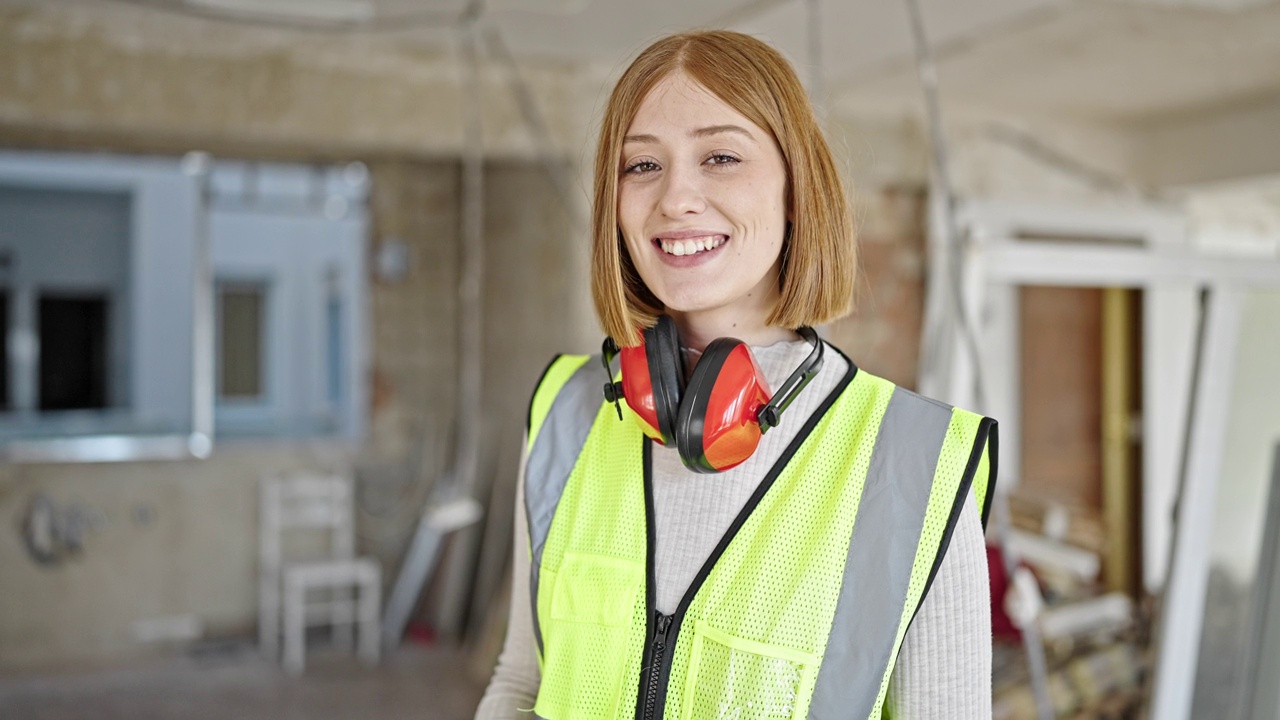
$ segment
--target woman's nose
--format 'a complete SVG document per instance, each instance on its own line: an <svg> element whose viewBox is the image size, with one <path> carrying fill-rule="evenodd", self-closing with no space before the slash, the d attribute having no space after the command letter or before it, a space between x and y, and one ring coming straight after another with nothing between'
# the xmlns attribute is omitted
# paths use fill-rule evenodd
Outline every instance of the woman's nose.
<svg viewBox="0 0 1280 720"><path fill-rule="evenodd" d="M705 199L704 192L696 172L682 169L670 169L665 176L662 194L659 201L661 213L669 217L675 217L702 212L705 208Z"/></svg>

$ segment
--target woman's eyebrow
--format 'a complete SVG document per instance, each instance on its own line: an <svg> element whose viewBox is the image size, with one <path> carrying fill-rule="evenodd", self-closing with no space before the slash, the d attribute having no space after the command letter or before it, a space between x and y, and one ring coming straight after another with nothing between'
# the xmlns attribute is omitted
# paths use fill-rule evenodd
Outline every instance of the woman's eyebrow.
<svg viewBox="0 0 1280 720"><path fill-rule="evenodd" d="M740 126L728 124L711 126L697 129L690 132L690 137L700 138L728 132L739 134L754 142L756 140L749 131Z"/></svg>
<svg viewBox="0 0 1280 720"><path fill-rule="evenodd" d="M734 133L739 134L752 141L757 142L748 130L740 126L729 124L724 124L694 129L689 132L689 137L701 138L724 133ZM623 144L657 144L660 140L655 136L650 134L624 135Z"/></svg>

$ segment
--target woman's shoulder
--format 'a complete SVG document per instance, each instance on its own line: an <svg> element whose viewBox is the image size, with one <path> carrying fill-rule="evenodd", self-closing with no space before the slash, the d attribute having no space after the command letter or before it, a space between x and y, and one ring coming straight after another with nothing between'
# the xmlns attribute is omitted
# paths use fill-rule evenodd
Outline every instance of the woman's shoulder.
<svg viewBox="0 0 1280 720"><path fill-rule="evenodd" d="M582 402L576 404L591 404L593 394L603 399L602 389L606 383L607 375L598 355L558 353L553 356L540 373L530 396L525 427L531 442L549 413L557 397L567 389Z"/></svg>

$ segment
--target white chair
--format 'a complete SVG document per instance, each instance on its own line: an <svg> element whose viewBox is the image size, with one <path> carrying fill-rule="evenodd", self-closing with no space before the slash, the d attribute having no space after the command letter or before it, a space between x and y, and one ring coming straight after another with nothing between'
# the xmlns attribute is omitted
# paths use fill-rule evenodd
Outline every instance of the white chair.
<svg viewBox="0 0 1280 720"><path fill-rule="evenodd" d="M306 627L333 624L335 646L350 650L354 626L359 626L357 656L366 664L377 664L379 656L380 566L374 558L354 557L353 481L340 475L293 474L261 478L260 541L259 640L263 653L274 659L278 654L282 625L284 641L283 666L290 675L300 675L304 666ZM289 560L282 557L283 538L289 530L329 530L328 550L321 559ZM327 599L321 603L307 598L314 591L327 591Z"/></svg>

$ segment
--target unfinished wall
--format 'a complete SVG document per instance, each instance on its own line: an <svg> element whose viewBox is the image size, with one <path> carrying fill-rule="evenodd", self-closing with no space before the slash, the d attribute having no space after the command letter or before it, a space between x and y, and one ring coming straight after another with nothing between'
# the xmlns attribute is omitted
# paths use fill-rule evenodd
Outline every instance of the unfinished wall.
<svg viewBox="0 0 1280 720"><path fill-rule="evenodd" d="M1090 288L1026 286L1019 289L1020 305L1019 329L1022 363L1020 398L1022 428L1019 491L1043 500L1060 503L1075 510L1099 515L1102 508L1102 302L1102 289Z"/></svg>
<svg viewBox="0 0 1280 720"><path fill-rule="evenodd" d="M388 243L403 243L407 250L406 274L398 278L371 277L372 326L369 330L373 348L370 460L399 463L409 456L413 444L448 432L456 401L456 385L451 382L430 382L432 378L455 378L458 358L451 350L457 343L457 277L460 212L459 163L392 160L370 164L372 233L370 255L376 257Z"/></svg>
<svg viewBox="0 0 1280 720"><path fill-rule="evenodd" d="M828 338L849 355L860 368L909 388L916 386L923 318L924 283L927 266L925 251L926 195L922 187L902 186L867 190L858 194L859 273L854 313L828 326Z"/></svg>
<svg viewBox="0 0 1280 720"><path fill-rule="evenodd" d="M491 479L487 519L468 536L470 556L478 561L472 605L467 609L471 631L480 630L498 608L493 603L507 577L517 474L528 405L535 384L556 353L597 353L602 336L591 308L588 281L589 240L585 232L577 231L541 167L501 162L493 167L487 201L490 243L486 248L486 269L484 417L486 456L482 463ZM524 203L509 203L511 197L523 197Z"/></svg>
<svg viewBox="0 0 1280 720"><path fill-rule="evenodd" d="M321 441L293 443L246 441L219 444L210 460L92 465L7 466L0 477L0 516L6 519L0 542L0 668L114 657L145 650L134 637L134 622L193 616L205 626L207 636L251 636L256 616L257 483L260 474L301 467L358 466L362 509L391 509L389 514L362 513L359 518L361 547L382 557L390 582L431 481L449 459L438 452L452 432L456 407L458 204L460 170L457 162L372 162L373 246L395 236L409 246L409 272L396 282L372 279L372 404L369 443L353 452ZM519 161L488 168L486 326L489 331L485 367L485 469L500 479L497 527L507 527L524 408L532 383L555 349L585 350L581 289L586 247L567 229L566 217L550 195L540 169ZM18 531L29 503L40 492L62 505L76 505L95 518L81 555L59 566L40 567L25 553ZM387 496L403 498L403 505L378 503ZM425 467L416 465L426 448Z"/></svg>
<svg viewBox="0 0 1280 720"><path fill-rule="evenodd" d="M206 462L156 462L147 464L7 466L0 478L0 517L5 518L0 539L0 570L5 578L0 587L0 668L7 670L78 661L102 660L147 650L135 636L136 623L168 618L196 617L212 636L251 631L255 604L257 496L256 480L259 473L324 463L323 455L303 446L288 448L221 448ZM85 535L82 554L56 566L39 566L26 553L18 531L30 501L41 492L63 507L74 505L95 516L97 526Z"/></svg>
<svg viewBox="0 0 1280 720"><path fill-rule="evenodd" d="M361 548L382 558L389 584L431 483L445 464L456 410L461 118L457 60L385 38L290 36L113 8L67 9L0 8L0 146L174 154L201 148L218 156L308 161L363 159L371 171L369 268L382 244L398 240L407 246L407 271L401 278L370 277L370 435L364 447L351 449L318 442L249 441L219 444L208 461L75 465L5 466L0 476L0 669L112 659L149 650L135 635L136 621L195 618L207 637L251 637L256 617L257 481L260 474L293 468L355 465L359 480ZM585 249L533 158L583 136L592 116L580 109L575 76L565 68L524 68L539 97L546 98L557 147L534 146L497 71L486 72L485 130L488 153L508 158L487 165L486 261L490 292L485 297L486 323L503 342L491 344L484 368L487 467L497 475L512 476L528 391L554 348L585 350L572 339L584 326ZM25 552L19 532L28 505L37 493L86 512L93 522L80 556L56 567L38 566Z"/></svg>

